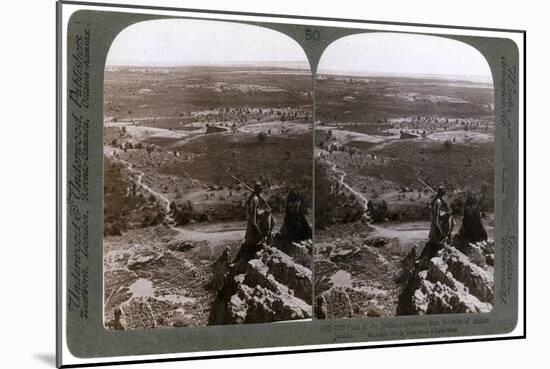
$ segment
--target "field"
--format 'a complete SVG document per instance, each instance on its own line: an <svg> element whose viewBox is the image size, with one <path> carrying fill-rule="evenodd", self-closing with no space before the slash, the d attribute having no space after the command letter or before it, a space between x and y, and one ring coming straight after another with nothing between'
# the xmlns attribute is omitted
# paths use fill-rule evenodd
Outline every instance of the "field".
<svg viewBox="0 0 550 369"><path fill-rule="evenodd" d="M134 121L158 128L188 129L192 123L221 122L225 121L248 120L259 118L263 120L280 118L284 110L294 113L311 114L310 78L308 72L300 70L290 70L271 68L239 67L201 67L155 68L113 67L105 71L104 112L107 121ZM269 109L268 112L251 111L255 108ZM269 117L272 108L275 112Z"/></svg>
<svg viewBox="0 0 550 369"><path fill-rule="evenodd" d="M327 307L318 317L389 316L397 314L398 298L404 287L403 260L414 246L420 252L427 241L430 224L430 205L433 194L419 180L423 180L433 188L439 185L446 187L446 200L451 207L457 225L455 231L460 227L463 206L467 193L486 194L482 207L484 224L491 238L493 222L494 151L493 90L490 84L454 80L394 77L363 77L322 75L318 77L315 140L316 175L315 244L316 286L317 304ZM342 306L334 301L347 301Z"/></svg>
<svg viewBox="0 0 550 369"><path fill-rule="evenodd" d="M311 79L305 70L265 67L200 67L157 68L109 67L105 72L104 103L104 153L105 221L104 254L105 276L105 325L111 329L137 329L210 324L209 317L219 286L215 280L220 257L234 257L243 241L246 226L245 205L250 193L246 187L258 181L264 185L264 197L273 210L278 229L282 222L287 194L293 188L308 192L312 180L311 93ZM311 218L311 197L305 200L307 217Z"/></svg>
<svg viewBox="0 0 550 369"><path fill-rule="evenodd" d="M494 155L493 88L488 84L453 80L394 77L317 76L314 138L312 132L311 79L306 70L265 67L210 66L206 67L157 68L109 67L105 75L104 136L104 217L105 325L110 329L133 329L311 318L308 308L314 309L318 318L398 315L412 310L399 305L404 291L415 291L407 275L407 259L412 252L421 253L429 235L431 192L419 182L419 178L432 187L444 185L458 230L467 193L486 194L482 206L483 225L492 239L493 219ZM273 211L278 230L283 222L288 193L294 188L307 194L304 203L306 219L315 226L314 242L309 240L259 252L254 263L242 265L231 264L245 236L248 186L261 181L265 199ZM255 287L264 286L271 277L258 273L265 266L278 282L266 296L275 294L285 309L276 312L271 305L258 308ZM252 306L247 314L223 310L236 295ZM491 247L485 247L475 260L492 278ZM315 249L315 303L311 303L311 247ZM486 311L489 297L483 292L475 309ZM315 215L312 208L312 192L315 197ZM457 257L450 250L445 257ZM310 187L315 174L315 189Z"/></svg>

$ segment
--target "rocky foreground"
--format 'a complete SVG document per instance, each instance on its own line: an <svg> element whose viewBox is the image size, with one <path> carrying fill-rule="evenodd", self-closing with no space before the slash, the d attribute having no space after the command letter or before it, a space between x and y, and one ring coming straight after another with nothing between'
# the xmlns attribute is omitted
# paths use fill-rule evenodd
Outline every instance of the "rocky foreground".
<svg viewBox="0 0 550 369"><path fill-rule="evenodd" d="M179 240L177 231L161 226L157 226L144 229L128 231L124 236L111 236L104 241L105 315L105 324L108 329L123 330L146 329L162 327L177 327L205 325L208 317L211 294L205 287L210 277L210 262L202 256L201 248L208 250L201 242L196 242Z"/></svg>
<svg viewBox="0 0 550 369"><path fill-rule="evenodd" d="M246 259L234 260L241 241L227 242L225 249L208 257L214 251L204 242L187 241L178 231L161 226L148 228L146 233L141 230L128 231L124 236L111 236L105 242L104 266L105 270L105 324L108 329L127 330L224 324L255 323L312 318L312 305L311 240L299 242L284 241L279 235L270 246L265 245Z"/></svg>
<svg viewBox="0 0 550 369"><path fill-rule="evenodd" d="M319 319L335 319L365 317L378 317L402 315L465 313L491 312L494 296L494 242L464 243L458 238L448 245L444 245L436 249L416 243L407 248L396 238L382 237L372 228L359 223L331 227L330 234L317 233L322 240L315 243L315 316Z"/></svg>
<svg viewBox="0 0 550 369"><path fill-rule="evenodd" d="M332 226L329 231L315 233L318 240L315 245L315 314L317 319L336 319L349 318L394 316L396 312L396 303L400 289L400 284L395 281L401 272L401 260L404 256L397 239L373 236L373 228L361 222Z"/></svg>
<svg viewBox="0 0 550 369"><path fill-rule="evenodd" d="M270 246L265 245L246 257L234 260L240 245L238 240L210 258L204 258L209 249L203 243L180 240L176 231L157 226L145 232L128 232L125 237L109 237L105 251L105 322L109 329L123 330L206 325L256 323L312 318L313 308L318 319L337 319L353 317L461 313L481 313L491 311L494 298L494 241L462 244L459 240L436 249L416 246L404 254L395 239L376 237L360 223L341 230L347 237L327 239L317 245L316 258L315 305L312 306L311 240L291 242L276 238Z"/></svg>
<svg viewBox="0 0 550 369"><path fill-rule="evenodd" d="M432 252L423 252L417 260L417 249L413 248L404 261L406 283L398 301L397 314L401 315L424 314L473 313L480 313L492 311L494 296L494 241L462 244L457 241L451 246L445 245L441 248Z"/></svg>
<svg viewBox="0 0 550 369"><path fill-rule="evenodd" d="M209 318L209 324L259 323L286 320L306 319L312 317L312 273L310 268L311 240L285 244L282 251L281 244L275 243L274 247L265 246L249 260L243 259L230 263L225 251L218 261L218 270L214 279L220 281L220 288L211 310Z"/></svg>

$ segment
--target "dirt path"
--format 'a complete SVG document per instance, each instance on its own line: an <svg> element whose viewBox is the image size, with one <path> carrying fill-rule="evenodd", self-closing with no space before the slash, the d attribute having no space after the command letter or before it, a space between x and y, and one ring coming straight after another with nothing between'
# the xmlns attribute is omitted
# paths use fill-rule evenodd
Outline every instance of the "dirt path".
<svg viewBox="0 0 550 369"><path fill-rule="evenodd" d="M137 176L136 184L142 187L156 198L161 200L165 205L165 210L168 215L170 211L170 199L158 192L153 189L144 183L143 184L143 179L145 172L135 168L132 164L127 161L113 155L113 154L118 152L118 148L109 147L108 149L104 148L104 152L106 155L110 155L111 158L121 163L126 166L128 170Z"/></svg>
<svg viewBox="0 0 550 369"><path fill-rule="evenodd" d="M143 182L145 172L135 168L129 162L118 157L116 159L112 154L119 150L111 147L107 150L105 150L105 154L109 155L115 160L126 166L128 170L137 176L136 184L140 186L159 200L164 203L169 228L175 230L179 233L178 238L190 241L207 241L211 250L210 254L214 254L214 249L226 243L244 239L245 226L240 223L237 227L234 223L228 224L207 224L203 226L195 226L177 227L175 221L171 215L170 206L171 200L163 194L155 190Z"/></svg>
<svg viewBox="0 0 550 369"><path fill-rule="evenodd" d="M165 209L168 213L170 210L170 201L167 197L160 193L154 190L143 182L143 178L145 174L144 172L139 170L132 167L131 164L121 159L119 159L119 161L126 165L130 171L134 172L138 175L136 183L142 187L147 191L157 198L158 198L163 202L165 203Z"/></svg>
<svg viewBox="0 0 550 369"><path fill-rule="evenodd" d="M408 252L416 243L423 244L427 239L430 225L428 221L422 222L418 221L418 222L370 224L374 231L371 238L381 237L389 239L398 239L398 243L394 246L399 249L394 251L405 253ZM339 183L352 193L363 202L365 213L367 210L368 199L361 193L345 182L347 174L346 172L338 168L336 164L327 159L324 159L331 168L339 177Z"/></svg>
<svg viewBox="0 0 550 369"><path fill-rule="evenodd" d="M337 168L336 164L335 164L327 159L324 159L330 166L333 171L339 175L339 183L342 185L360 199L364 204L364 210L366 213L368 206L368 201L369 201L363 194L356 190L345 182L345 178L347 174L346 172Z"/></svg>

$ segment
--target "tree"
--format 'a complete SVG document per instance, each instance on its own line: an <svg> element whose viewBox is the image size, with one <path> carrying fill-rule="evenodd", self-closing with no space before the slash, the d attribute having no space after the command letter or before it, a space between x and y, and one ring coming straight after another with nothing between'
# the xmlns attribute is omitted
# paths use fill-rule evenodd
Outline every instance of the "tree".
<svg viewBox="0 0 550 369"><path fill-rule="evenodd" d="M444 143L444 147L448 153L449 151L450 153L450 151L452 147L452 142L449 140L445 140Z"/></svg>
<svg viewBox="0 0 550 369"><path fill-rule="evenodd" d="M195 216L195 212L192 203L188 201L180 206L175 206L172 210L171 208L172 213L177 225L184 225L189 223Z"/></svg>
<svg viewBox="0 0 550 369"><path fill-rule="evenodd" d="M262 147L265 143L267 139L267 135L264 131L258 133L258 139L262 145Z"/></svg>

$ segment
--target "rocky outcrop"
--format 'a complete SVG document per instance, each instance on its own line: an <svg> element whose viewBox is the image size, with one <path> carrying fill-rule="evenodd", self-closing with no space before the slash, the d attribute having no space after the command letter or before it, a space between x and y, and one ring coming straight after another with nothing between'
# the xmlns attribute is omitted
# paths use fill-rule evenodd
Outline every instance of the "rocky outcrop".
<svg viewBox="0 0 550 369"><path fill-rule="evenodd" d="M418 259L416 257L417 249L413 248L410 254L404 259L406 284L399 298L397 311L397 315L458 313L478 313L491 311L494 298L494 281L492 260L494 256L493 241L462 245L456 244L452 246L444 245L436 253L426 253Z"/></svg>
<svg viewBox="0 0 550 369"><path fill-rule="evenodd" d="M324 292L316 298L315 313L317 319L334 319L351 318L353 314L350 298L345 288L336 287L338 288L332 288Z"/></svg>
<svg viewBox="0 0 550 369"><path fill-rule="evenodd" d="M186 252L198 247L208 245L208 241L191 241L187 240L181 241L177 240L177 241L170 242L168 245L168 249L172 251L181 252Z"/></svg>
<svg viewBox="0 0 550 369"><path fill-rule="evenodd" d="M249 260L238 260L229 266L222 285L213 304L209 319L209 324L257 323L284 320L290 320L310 318L312 314L312 308L310 304L312 293L312 274L310 269L298 263L289 255L274 247L265 246ZM306 241L287 248L299 252L304 252Z"/></svg>
<svg viewBox="0 0 550 369"><path fill-rule="evenodd" d="M120 330L137 329L147 329L154 328L158 325L155 320L153 310L150 303L147 298L136 298L130 300L125 304L116 309L114 313L114 329Z"/></svg>
<svg viewBox="0 0 550 369"><path fill-rule="evenodd" d="M136 253L130 256L127 263L127 268L130 270L138 270L152 268L164 265L164 254L153 251L144 251L140 253Z"/></svg>
<svg viewBox="0 0 550 369"><path fill-rule="evenodd" d="M311 267L312 257L312 244L311 240L306 240L298 242L293 242L283 237L277 235L274 239L272 246L277 249L290 256L293 261L309 269Z"/></svg>

